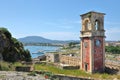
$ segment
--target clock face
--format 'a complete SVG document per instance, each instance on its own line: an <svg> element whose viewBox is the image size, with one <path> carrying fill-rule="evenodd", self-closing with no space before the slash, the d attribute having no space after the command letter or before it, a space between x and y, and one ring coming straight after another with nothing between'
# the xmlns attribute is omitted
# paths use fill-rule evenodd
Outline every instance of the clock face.
<svg viewBox="0 0 120 80"><path fill-rule="evenodd" d="M100 40L97 39L95 42L95 45L98 47L100 47L101 43Z"/></svg>

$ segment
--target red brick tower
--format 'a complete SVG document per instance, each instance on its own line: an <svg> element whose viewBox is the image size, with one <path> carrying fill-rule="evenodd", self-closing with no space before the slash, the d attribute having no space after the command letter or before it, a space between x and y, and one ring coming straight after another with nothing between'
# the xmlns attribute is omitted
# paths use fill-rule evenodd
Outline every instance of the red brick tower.
<svg viewBox="0 0 120 80"><path fill-rule="evenodd" d="M82 20L82 24L81 37L80 35L81 39L81 65L80 67L81 69L91 73L98 72L103 72L105 67L105 48L104 44L105 40L104 38L105 38L104 21L104 15L106 14L92 11L81 15Z"/></svg>

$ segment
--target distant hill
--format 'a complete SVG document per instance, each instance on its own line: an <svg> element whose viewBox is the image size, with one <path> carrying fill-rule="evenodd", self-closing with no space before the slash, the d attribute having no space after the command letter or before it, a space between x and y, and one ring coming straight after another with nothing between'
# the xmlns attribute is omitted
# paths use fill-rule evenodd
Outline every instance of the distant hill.
<svg viewBox="0 0 120 80"><path fill-rule="evenodd" d="M66 41L56 40L52 40L48 39L38 36L28 36L26 37L17 39L21 42L24 43L45 43L58 44L65 44L71 42L79 42L79 40L70 40Z"/></svg>
<svg viewBox="0 0 120 80"><path fill-rule="evenodd" d="M24 43L51 43L52 41L53 40L46 39L42 37L38 36L28 36L26 37L17 39L20 41Z"/></svg>

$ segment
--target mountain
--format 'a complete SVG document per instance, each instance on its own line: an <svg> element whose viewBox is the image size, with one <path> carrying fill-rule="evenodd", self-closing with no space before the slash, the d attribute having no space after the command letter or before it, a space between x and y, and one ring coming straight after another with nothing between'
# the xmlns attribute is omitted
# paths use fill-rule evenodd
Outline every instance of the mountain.
<svg viewBox="0 0 120 80"><path fill-rule="evenodd" d="M28 36L26 37L17 39L23 43L52 43L52 40L46 39L42 37L38 36Z"/></svg>
<svg viewBox="0 0 120 80"><path fill-rule="evenodd" d="M71 42L79 42L79 40L70 40L66 41L56 40L52 40L48 39L38 36L28 36L26 37L17 39L21 42L24 43L47 43L60 44L65 44Z"/></svg>

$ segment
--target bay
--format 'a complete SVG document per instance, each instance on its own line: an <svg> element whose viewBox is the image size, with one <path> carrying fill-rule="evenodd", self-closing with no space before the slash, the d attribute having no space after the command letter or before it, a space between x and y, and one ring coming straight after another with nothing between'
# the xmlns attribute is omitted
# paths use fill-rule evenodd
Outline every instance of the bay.
<svg viewBox="0 0 120 80"><path fill-rule="evenodd" d="M54 51L52 52L59 50L60 47L54 46L24 46L26 50L27 48L30 52L32 58L35 58L39 56L43 55L47 52L51 52ZM38 52L39 51L44 51L44 53L38 53L40 54L34 52ZM34 54L33 55L33 53L34 53Z"/></svg>

